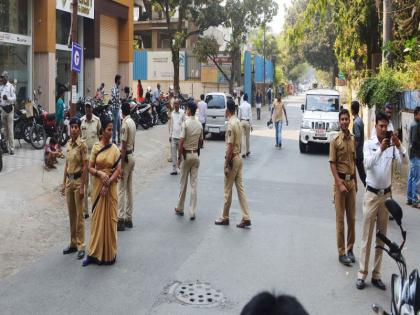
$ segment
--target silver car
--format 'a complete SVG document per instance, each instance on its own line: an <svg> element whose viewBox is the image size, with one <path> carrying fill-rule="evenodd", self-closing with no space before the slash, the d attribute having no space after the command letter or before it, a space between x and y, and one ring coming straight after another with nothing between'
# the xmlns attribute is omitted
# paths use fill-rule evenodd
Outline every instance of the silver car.
<svg viewBox="0 0 420 315"><path fill-rule="evenodd" d="M206 118L205 133L216 134L223 134L226 132L226 128L227 122L225 117L225 113L228 99L233 101L233 97L229 94L224 93L220 92L213 92L205 94L205 101L207 104L207 111Z"/></svg>

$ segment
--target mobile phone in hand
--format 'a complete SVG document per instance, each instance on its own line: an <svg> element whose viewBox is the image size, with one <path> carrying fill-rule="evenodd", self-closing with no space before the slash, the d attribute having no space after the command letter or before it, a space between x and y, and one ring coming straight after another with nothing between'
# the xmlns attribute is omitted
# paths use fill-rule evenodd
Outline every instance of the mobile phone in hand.
<svg viewBox="0 0 420 315"><path fill-rule="evenodd" d="M391 131L386 131L385 139L386 138L391 140L393 132Z"/></svg>

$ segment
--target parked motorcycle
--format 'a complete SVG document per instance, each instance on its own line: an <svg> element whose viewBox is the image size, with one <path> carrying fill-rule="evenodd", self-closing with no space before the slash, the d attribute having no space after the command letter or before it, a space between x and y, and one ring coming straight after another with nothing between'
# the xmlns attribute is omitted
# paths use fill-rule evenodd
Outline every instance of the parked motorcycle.
<svg viewBox="0 0 420 315"><path fill-rule="evenodd" d="M138 103L134 101L131 101L130 104L131 108L131 112L130 114L131 118L135 121L137 127L140 125L143 129L147 129L151 127L153 127L153 122L151 112L151 106L150 104L142 103Z"/></svg>
<svg viewBox="0 0 420 315"><path fill-rule="evenodd" d="M30 131L33 124L31 119L27 117L25 109L21 109L19 110L15 110L14 119L14 139L18 140L19 144L20 145L21 145L20 141L22 138L25 142L30 143Z"/></svg>
<svg viewBox="0 0 420 315"><path fill-rule="evenodd" d="M393 274L391 280L391 298L391 313L386 312L380 305L375 304L371 307L376 314L387 315L416 315L420 314L420 280L418 270L416 269L412 271L409 278L407 274L407 268L405 259L402 253L406 240L406 232L402 226L402 221L403 213L401 208L393 199L388 199L385 203L385 205L399 227L403 238L401 245L392 242L384 235L378 231L376 236L385 243L384 247L380 246L375 246L386 252L396 263L398 267L400 275Z"/></svg>

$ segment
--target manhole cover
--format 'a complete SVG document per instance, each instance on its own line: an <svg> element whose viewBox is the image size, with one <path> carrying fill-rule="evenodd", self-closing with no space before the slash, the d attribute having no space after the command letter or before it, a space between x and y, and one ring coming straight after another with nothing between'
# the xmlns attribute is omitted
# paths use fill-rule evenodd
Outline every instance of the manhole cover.
<svg viewBox="0 0 420 315"><path fill-rule="evenodd" d="M214 288L208 283L203 283L198 281L196 282L187 282L183 283L177 282L172 285L169 291L175 298L179 302L190 305L203 306L207 306L207 307L220 305L224 300L224 296L222 292Z"/></svg>

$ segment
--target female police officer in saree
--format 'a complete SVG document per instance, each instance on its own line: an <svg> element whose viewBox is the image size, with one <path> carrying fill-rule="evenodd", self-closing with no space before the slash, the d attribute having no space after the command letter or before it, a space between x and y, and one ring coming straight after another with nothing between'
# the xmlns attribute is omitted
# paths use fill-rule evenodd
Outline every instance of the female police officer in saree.
<svg viewBox="0 0 420 315"><path fill-rule="evenodd" d="M92 209L92 217L90 229L90 240L88 254L86 258L83 262L83 267L92 263L101 264L114 264L117 252L117 228L118 216L117 212L118 206L117 185L118 177L121 171L120 156L120 151L115 144L111 143L113 128L113 123L111 117L104 115L101 119L101 140L93 146L89 164L89 172L93 176L92 199L93 204Z"/></svg>
<svg viewBox="0 0 420 315"><path fill-rule="evenodd" d="M66 198L69 214L70 223L71 241L69 247L65 248L62 254L69 254L78 251L77 259L82 259L85 255L84 232L83 199L84 201L84 186L86 182L88 156L86 143L80 138L80 131L81 121L77 116L70 119L70 138L66 148L66 164L64 170L64 177L61 192Z"/></svg>

